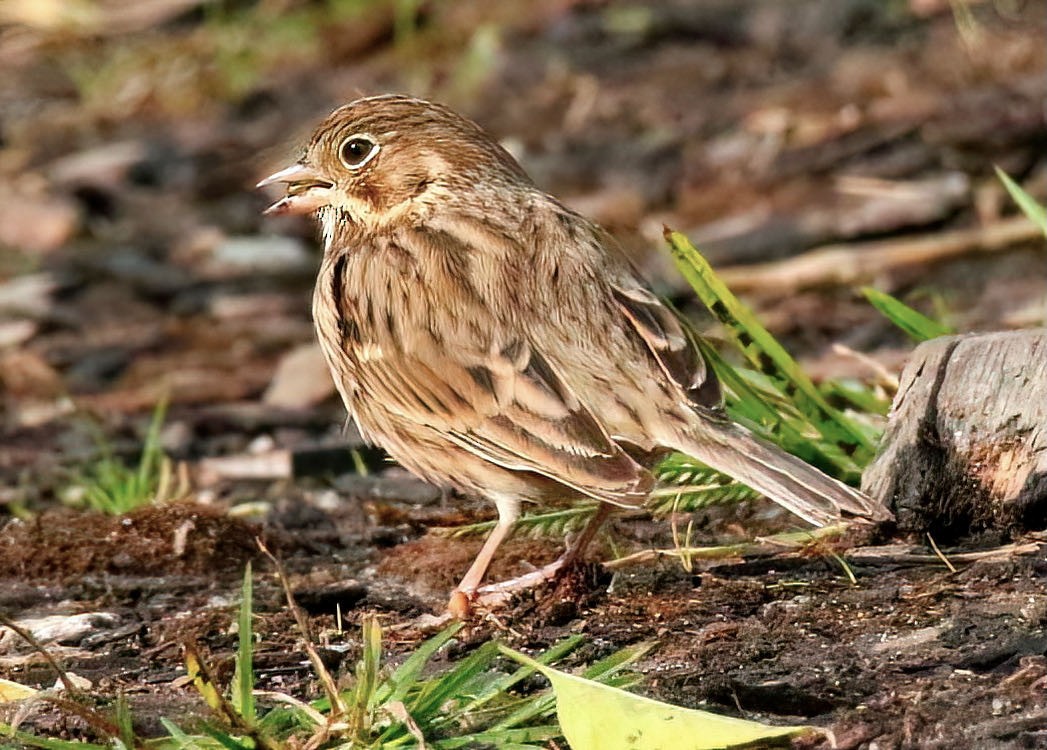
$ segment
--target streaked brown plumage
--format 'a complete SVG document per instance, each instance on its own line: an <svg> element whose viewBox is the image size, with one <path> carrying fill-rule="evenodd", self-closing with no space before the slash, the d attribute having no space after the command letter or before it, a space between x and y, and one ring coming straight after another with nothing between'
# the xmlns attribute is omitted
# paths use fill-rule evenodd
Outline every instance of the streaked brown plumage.
<svg viewBox="0 0 1047 750"><path fill-rule="evenodd" d="M286 182L288 194L268 209L274 213L317 213L326 246L314 297L314 317L320 341L343 401L365 438L385 448L403 466L427 480L495 500L501 521L458 589L469 596L477 588L493 552L517 517L520 501L541 502L587 496L624 508L642 505L653 483L650 462L668 450L679 449L745 482L817 526L834 521L841 513L882 519L887 513L870 499L756 438L724 417L715 380L673 313L648 291L602 230L537 188L510 155L476 125L442 106L398 95L361 99L335 111L317 128L301 161L260 183Z"/></svg>

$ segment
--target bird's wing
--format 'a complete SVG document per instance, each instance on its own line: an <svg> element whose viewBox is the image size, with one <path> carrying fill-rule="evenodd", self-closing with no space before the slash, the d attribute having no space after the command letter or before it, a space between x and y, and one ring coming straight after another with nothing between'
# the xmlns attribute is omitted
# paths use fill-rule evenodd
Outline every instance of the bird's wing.
<svg viewBox="0 0 1047 750"><path fill-rule="evenodd" d="M490 352L464 351L458 347L431 346L368 361L368 377L361 379L361 396L378 400L401 423L412 422L439 430L451 442L484 459L508 469L535 472L595 498L622 506L641 506L651 485L650 475L624 452L566 387L539 352L519 339Z"/></svg>
<svg viewBox="0 0 1047 750"><path fill-rule="evenodd" d="M678 385L686 394L692 405L706 411L719 409L721 402L721 392L715 375L673 311L633 277L623 276L613 285L612 292L618 307L647 346L667 378Z"/></svg>
<svg viewBox="0 0 1047 750"><path fill-rule="evenodd" d="M839 521L841 511L856 517L881 521L890 518L890 513L879 503L861 492L823 474L819 471L726 419L723 412L710 412L720 406L720 395L715 376L673 312L630 276L615 285L614 296L622 311L645 342L666 375L685 390L692 404L704 412L673 446L764 494L790 511L820 527Z"/></svg>

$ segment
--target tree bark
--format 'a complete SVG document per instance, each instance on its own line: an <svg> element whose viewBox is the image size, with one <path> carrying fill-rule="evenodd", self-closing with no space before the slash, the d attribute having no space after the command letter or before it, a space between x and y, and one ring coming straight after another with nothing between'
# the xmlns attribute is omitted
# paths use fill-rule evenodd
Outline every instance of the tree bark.
<svg viewBox="0 0 1047 750"><path fill-rule="evenodd" d="M1047 527L1047 329L939 338L919 345L904 370L878 455L863 477L863 489L893 509L901 531L930 532L937 541L951 541L966 535L994 532L1005 538L1022 531Z"/></svg>

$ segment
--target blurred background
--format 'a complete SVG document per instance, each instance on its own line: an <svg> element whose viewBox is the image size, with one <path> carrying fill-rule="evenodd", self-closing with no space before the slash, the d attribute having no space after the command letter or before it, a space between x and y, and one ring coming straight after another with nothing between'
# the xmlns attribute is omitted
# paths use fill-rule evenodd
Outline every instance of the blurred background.
<svg viewBox="0 0 1047 750"><path fill-rule="evenodd" d="M1043 325L1047 274L1043 237L1017 213L993 171L998 165L1041 201L1047 194L1047 42L1042 4L1020 0L790 0L449 2L413 0L107 0L5 0L0 11L0 505L15 511L56 502L103 437L108 450L135 454L158 402L171 402L159 437L165 453L193 462L194 484L221 494L224 480L287 477L312 461L337 463L343 413L314 347L309 305L319 246L309 220L260 216L270 197L254 191L254 182L293 158L316 122L331 109L361 95L402 91L442 101L477 120L517 156L538 184L612 230L662 293L699 315L663 248L663 225L685 232L815 377L870 376L870 364L830 348L837 341L896 372L912 345L855 292L860 284L874 284L962 331Z"/></svg>

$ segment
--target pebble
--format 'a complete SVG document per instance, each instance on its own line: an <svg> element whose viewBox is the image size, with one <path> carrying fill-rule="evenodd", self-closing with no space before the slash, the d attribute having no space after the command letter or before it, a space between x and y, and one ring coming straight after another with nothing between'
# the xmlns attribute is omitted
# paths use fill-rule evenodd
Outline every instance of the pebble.
<svg viewBox="0 0 1047 750"><path fill-rule="evenodd" d="M34 618L25 618L15 621L15 624L27 631L41 644L79 645L82 640L101 629L112 628L119 624L120 618L116 614L108 612L90 612L70 615L52 615ZM25 644L22 638L9 628L0 627L0 653L23 650Z"/></svg>
<svg viewBox="0 0 1047 750"><path fill-rule="evenodd" d="M306 344L293 349L284 355L277 367L276 372L262 399L267 405L289 409L302 409L318 405L335 394L335 387L320 347L316 344Z"/></svg>
<svg viewBox="0 0 1047 750"><path fill-rule="evenodd" d="M212 251L211 256L204 264L204 270L218 276L257 273L281 274L287 272L299 272L311 269L316 265L302 240L285 236L237 236L226 238L216 244Z"/></svg>
<svg viewBox="0 0 1047 750"><path fill-rule="evenodd" d="M77 206L69 199L44 195L33 195L5 194L0 202L0 245L38 253L49 253L66 244L80 228L80 215Z"/></svg>

